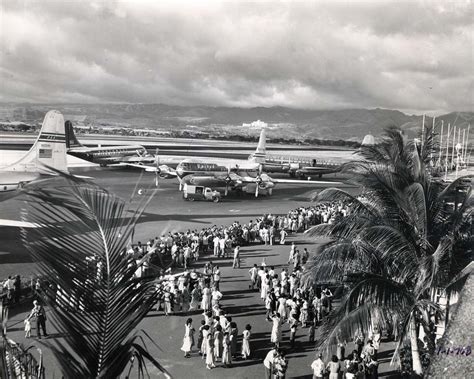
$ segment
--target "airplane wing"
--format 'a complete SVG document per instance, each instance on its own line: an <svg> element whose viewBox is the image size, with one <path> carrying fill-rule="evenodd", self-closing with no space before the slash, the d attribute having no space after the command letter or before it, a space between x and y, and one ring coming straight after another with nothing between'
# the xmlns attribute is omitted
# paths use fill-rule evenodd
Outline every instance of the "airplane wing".
<svg viewBox="0 0 474 379"><path fill-rule="evenodd" d="M147 172L157 172L157 173L171 177L176 177L177 175L175 170L166 165L157 166L153 166L141 164L133 163L122 162L117 166L122 166L133 167L143 169Z"/></svg>
<svg viewBox="0 0 474 379"><path fill-rule="evenodd" d="M308 184L331 185L338 185L343 184L342 182L330 181L314 181L308 180L286 179L276 179L272 178L265 174L263 174L259 177L239 176L239 181L243 183L257 183L268 182L277 183L296 184L303 185Z"/></svg>
<svg viewBox="0 0 474 379"><path fill-rule="evenodd" d="M328 181L320 181L302 180L282 179L273 179L272 177L271 182L276 183L298 184L302 185L303 184L323 184L340 185L344 183L342 182Z"/></svg>
<svg viewBox="0 0 474 379"><path fill-rule="evenodd" d="M134 163L121 162L116 165L118 166L122 166L138 168L143 169L148 172L154 172L158 171L158 168L155 166L150 166L142 164Z"/></svg>

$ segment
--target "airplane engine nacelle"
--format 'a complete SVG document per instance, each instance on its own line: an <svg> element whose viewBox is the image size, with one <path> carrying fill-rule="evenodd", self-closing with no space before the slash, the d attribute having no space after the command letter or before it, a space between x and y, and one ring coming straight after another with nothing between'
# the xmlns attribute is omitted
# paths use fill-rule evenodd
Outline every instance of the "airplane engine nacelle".
<svg viewBox="0 0 474 379"><path fill-rule="evenodd" d="M299 169L300 169L300 164L298 163L290 163L289 166L290 171L295 171Z"/></svg>

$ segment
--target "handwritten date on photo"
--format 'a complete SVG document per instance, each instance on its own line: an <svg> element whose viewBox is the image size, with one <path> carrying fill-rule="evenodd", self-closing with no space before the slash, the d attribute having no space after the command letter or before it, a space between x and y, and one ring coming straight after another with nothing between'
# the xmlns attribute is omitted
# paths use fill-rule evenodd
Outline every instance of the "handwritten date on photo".
<svg viewBox="0 0 474 379"><path fill-rule="evenodd" d="M440 346L436 349L436 353L439 355L443 354L447 355L466 356L470 356L472 352L471 346L469 345L467 346L456 346L458 347L452 346L447 347L445 346Z"/></svg>

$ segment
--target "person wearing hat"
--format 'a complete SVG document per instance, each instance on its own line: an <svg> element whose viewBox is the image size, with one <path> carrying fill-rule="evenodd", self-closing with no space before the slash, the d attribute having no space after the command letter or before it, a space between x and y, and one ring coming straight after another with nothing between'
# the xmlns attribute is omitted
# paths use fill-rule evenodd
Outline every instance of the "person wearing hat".
<svg viewBox="0 0 474 379"><path fill-rule="evenodd" d="M36 300L34 300L33 303L34 306L27 319L28 321L32 318L36 318L36 324L37 336L40 340L41 338L41 330L39 329L42 329L44 337L48 337L48 334L46 332L46 313L43 306Z"/></svg>
<svg viewBox="0 0 474 379"><path fill-rule="evenodd" d="M313 371L313 379L322 379L324 375L325 369L325 365L322 359L322 353L318 353L318 358L313 361L311 365L311 367Z"/></svg>

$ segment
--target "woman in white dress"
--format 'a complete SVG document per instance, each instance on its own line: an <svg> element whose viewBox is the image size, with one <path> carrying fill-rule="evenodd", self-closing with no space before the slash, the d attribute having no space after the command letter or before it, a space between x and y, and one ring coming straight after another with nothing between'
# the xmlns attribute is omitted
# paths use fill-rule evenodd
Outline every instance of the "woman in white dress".
<svg viewBox="0 0 474 379"><path fill-rule="evenodd" d="M199 303L202 299L201 298L201 291L199 287L197 286L195 286L191 293L191 301L189 310L192 311L198 308L199 304Z"/></svg>
<svg viewBox="0 0 474 379"><path fill-rule="evenodd" d="M275 313L272 318L273 326L272 325L271 338L271 342L278 346L281 340L281 318L279 313Z"/></svg>
<svg viewBox="0 0 474 379"><path fill-rule="evenodd" d="M209 285L205 285L207 286L202 290L202 298L201 307L204 312L210 311L211 309L211 290L209 287Z"/></svg>
<svg viewBox="0 0 474 379"><path fill-rule="evenodd" d="M251 354L249 340L250 340L251 330L251 325L247 324L243 333L242 344L242 355L243 359L247 359L250 355Z"/></svg>
<svg viewBox="0 0 474 379"><path fill-rule="evenodd" d="M204 360L207 354L207 338L210 333L210 326L206 324L203 328L202 331L202 339L201 350L200 350L202 357Z"/></svg>
<svg viewBox="0 0 474 379"><path fill-rule="evenodd" d="M223 347L223 335L222 328L218 323L215 328L214 335L214 360L217 361L217 359L222 357Z"/></svg>
<svg viewBox="0 0 474 379"><path fill-rule="evenodd" d="M230 367L232 362L231 359L231 344L230 337L228 332L223 333L223 342L222 340L223 348L222 359L222 363L225 368Z"/></svg>
<svg viewBox="0 0 474 379"><path fill-rule="evenodd" d="M262 278L261 289L261 297L264 302L268 294L270 286L270 278L268 274Z"/></svg>
<svg viewBox="0 0 474 379"><path fill-rule="evenodd" d="M206 367L207 369L211 369L215 367L214 350L214 341L213 336L209 332L206 337Z"/></svg>
<svg viewBox="0 0 474 379"><path fill-rule="evenodd" d="M183 344L181 348L182 351L184 351L184 357L186 358L190 358L190 352L191 354L192 347L194 344L194 331L195 331L192 325L192 319L188 318L185 325L185 332L183 340Z"/></svg>
<svg viewBox="0 0 474 379"><path fill-rule="evenodd" d="M282 321L285 321L287 318L287 309L286 302L287 300L285 295L283 295L279 297L278 302L278 306L277 311L280 315L282 319Z"/></svg>

